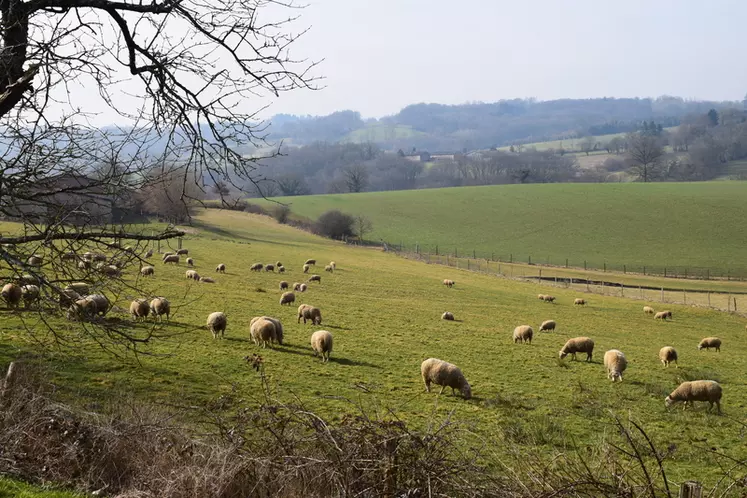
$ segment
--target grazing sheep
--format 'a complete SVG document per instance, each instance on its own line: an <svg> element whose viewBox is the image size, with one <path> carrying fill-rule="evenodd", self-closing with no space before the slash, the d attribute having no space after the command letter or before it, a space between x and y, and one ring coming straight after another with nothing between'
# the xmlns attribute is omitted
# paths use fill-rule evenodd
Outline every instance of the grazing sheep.
<svg viewBox="0 0 747 498"><path fill-rule="evenodd" d="M40 256L36 255L32 255L27 259L27 263L29 266L40 267L43 263L43 258Z"/></svg>
<svg viewBox="0 0 747 498"><path fill-rule="evenodd" d="M280 299L280 305L287 304L289 305L295 301L295 294L292 292L286 292L284 293L283 293Z"/></svg>
<svg viewBox="0 0 747 498"><path fill-rule="evenodd" d="M77 256L75 252L65 252L61 257L62 261L73 261L77 259Z"/></svg>
<svg viewBox="0 0 747 498"><path fill-rule="evenodd" d="M262 270L264 265L261 263L256 263L252 265L251 264L250 271L256 271L258 272Z"/></svg>
<svg viewBox="0 0 747 498"><path fill-rule="evenodd" d="M103 295L99 294L93 294L91 295L86 295L83 299L94 304L94 310L95 314L102 316L106 315L109 310L110 306L109 300Z"/></svg>
<svg viewBox="0 0 747 498"><path fill-rule="evenodd" d="M149 249L144 255L145 259L151 258L153 255L154 254L153 249Z"/></svg>
<svg viewBox="0 0 747 498"><path fill-rule="evenodd" d="M518 343L518 342L531 344L532 339L533 335L533 330L531 326L527 325L520 325L515 328L513 332L513 337L514 343Z"/></svg>
<svg viewBox="0 0 747 498"><path fill-rule="evenodd" d="M300 287L302 284L297 282L293 284L293 290L296 291L300 291Z"/></svg>
<svg viewBox="0 0 747 498"><path fill-rule="evenodd" d="M81 299L81 295L71 289L67 288L60 293L59 301L59 305L61 309L67 309L71 307L75 301Z"/></svg>
<svg viewBox="0 0 747 498"><path fill-rule="evenodd" d="M627 361L625 356L620 350L613 349L606 352L604 356L604 365L607 371L607 377L614 382L617 378L622 382L622 374L625 370L627 366Z"/></svg>
<svg viewBox="0 0 747 498"><path fill-rule="evenodd" d="M267 264L265 267L265 271L268 272L274 272L275 270L275 266L271 264Z"/></svg>
<svg viewBox="0 0 747 498"><path fill-rule="evenodd" d="M87 318L93 318L99 311L97 301L89 298L89 295L75 301L69 308L66 315L68 320Z"/></svg>
<svg viewBox="0 0 747 498"><path fill-rule="evenodd" d="M672 312L669 310L665 310L667 311L662 312L666 314L667 318L672 319Z"/></svg>
<svg viewBox="0 0 747 498"><path fill-rule="evenodd" d="M84 282L73 282L66 287L65 290L71 290L76 292L82 295L86 295L90 292L90 288L88 284Z"/></svg>
<svg viewBox="0 0 747 498"><path fill-rule="evenodd" d="M585 305L586 303L585 299L581 298L576 298L574 301L574 305Z"/></svg>
<svg viewBox="0 0 747 498"><path fill-rule="evenodd" d="M538 294L538 296L537 296L539 300L543 300L544 302L545 295L543 294Z"/></svg>
<svg viewBox="0 0 747 498"><path fill-rule="evenodd" d="M333 272L333 270L332 266L328 265L326 265L324 269L327 272Z"/></svg>
<svg viewBox="0 0 747 498"><path fill-rule="evenodd" d="M710 411L715 403L719 414L721 413L720 405L720 401L722 397L722 388L718 382L711 380L695 380L681 383L672 393L665 398L665 405L667 408L673 404L680 401L684 401L683 410L687 407L688 404L694 401L705 401L709 402L708 412Z"/></svg>
<svg viewBox="0 0 747 498"><path fill-rule="evenodd" d="M544 301L547 302L554 302L556 298L554 296L548 295L544 295L543 298Z"/></svg>
<svg viewBox="0 0 747 498"><path fill-rule="evenodd" d="M576 360L576 353L586 353L587 357L586 361L591 363L594 345L594 341L587 337L577 337L568 340L560 351L559 356L560 359L564 359L568 354L572 355L573 360Z"/></svg>
<svg viewBox="0 0 747 498"><path fill-rule="evenodd" d="M25 285L21 287L22 293L22 298L24 302L24 307L28 308L31 304L39 299L40 295L40 290L39 286L35 285Z"/></svg>
<svg viewBox="0 0 747 498"><path fill-rule="evenodd" d="M129 310L133 317L133 320L138 321L138 319L145 320L150 312L150 307L146 299L137 299L131 302Z"/></svg>
<svg viewBox="0 0 747 498"><path fill-rule="evenodd" d="M314 259L308 259L305 263L305 265L308 265L315 266L316 262L316 260Z"/></svg>
<svg viewBox="0 0 747 498"><path fill-rule="evenodd" d="M455 284L456 283L452 280L448 279L444 279L442 284L450 288L454 286Z"/></svg>
<svg viewBox="0 0 747 498"><path fill-rule="evenodd" d="M254 317L250 323L250 335L255 345L261 345L264 349L268 343L271 345L276 341L281 345L283 344L283 329L281 323L276 319L265 316L258 317Z"/></svg>
<svg viewBox="0 0 747 498"><path fill-rule="evenodd" d="M84 260L77 263L79 264L77 265L78 269L83 270L89 269L91 268L91 264L90 261Z"/></svg>
<svg viewBox="0 0 747 498"><path fill-rule="evenodd" d="M430 387L431 383L442 386L440 393L441 395L446 387L451 387L453 395L456 389L460 391L465 400L471 399L471 388L469 384L461 371L457 366L442 360L434 358L425 359L421 364L421 375L427 392L430 392Z"/></svg>
<svg viewBox="0 0 747 498"><path fill-rule="evenodd" d="M180 259L179 255L172 254L172 255L165 256L163 259L163 264L171 263L178 264L180 260Z"/></svg>
<svg viewBox="0 0 747 498"><path fill-rule="evenodd" d="M217 266L215 270L215 271L221 273L225 273L226 269L226 265L222 263L218 265Z"/></svg>
<svg viewBox="0 0 747 498"><path fill-rule="evenodd" d="M118 267L114 265L108 265L101 268L101 272L106 276L113 278L119 277L121 273Z"/></svg>
<svg viewBox="0 0 747 498"><path fill-rule="evenodd" d="M283 266L282 262L278 261L276 263L276 267L278 267L278 268Z"/></svg>
<svg viewBox="0 0 747 498"><path fill-rule="evenodd" d="M186 279L191 279L196 281L200 281L200 277L198 273L194 270L186 270L185 275Z"/></svg>
<svg viewBox="0 0 747 498"><path fill-rule="evenodd" d="M189 254L189 250L187 249L180 249L176 251L177 256L178 255L187 255Z"/></svg>
<svg viewBox="0 0 747 498"><path fill-rule="evenodd" d="M194 265L194 261L193 258L189 257L186 260L187 265L191 267L195 266Z"/></svg>
<svg viewBox="0 0 747 498"><path fill-rule="evenodd" d="M155 297L150 303L150 307L151 313L155 316L157 320L162 321L164 314L169 321L170 309L170 303L166 298L162 297Z"/></svg>
<svg viewBox="0 0 747 498"><path fill-rule="evenodd" d="M299 287L299 292L304 292L308 289L307 284L303 283L301 283Z"/></svg>
<svg viewBox="0 0 747 498"><path fill-rule="evenodd" d="M329 267L330 265L333 271L336 270L336 263L333 261L332 260L329 264Z"/></svg>
<svg viewBox="0 0 747 498"><path fill-rule="evenodd" d="M83 259L86 260L91 261L93 258L93 253L89 252L85 252L82 256Z"/></svg>
<svg viewBox="0 0 747 498"><path fill-rule="evenodd" d="M677 359L678 361L678 356L676 351L673 347L669 346L665 346L660 349L659 354L659 358L665 367L668 367L671 362L675 363L678 369Z"/></svg>
<svg viewBox="0 0 747 498"><path fill-rule="evenodd" d="M13 307L17 308L22 298L22 288L14 283L9 283L4 286L0 292L0 294L5 301L9 307Z"/></svg>
<svg viewBox="0 0 747 498"><path fill-rule="evenodd" d="M654 315L654 319L660 319L664 321L666 320L667 316L668 316L666 312L662 311L663 312L658 312Z"/></svg>
<svg viewBox="0 0 747 498"><path fill-rule="evenodd" d="M105 254L97 253L93 255L93 261L96 262L106 262L108 258L107 257Z"/></svg>
<svg viewBox="0 0 747 498"><path fill-rule="evenodd" d="M322 319L321 312L319 308L304 304L298 307L298 322L299 324L302 317L305 325L307 320L311 320L313 325L321 325Z"/></svg>
<svg viewBox="0 0 747 498"><path fill-rule="evenodd" d="M215 340L219 333L223 338L227 324L227 319L226 315L222 312L212 312L207 318L207 327L211 332Z"/></svg>
<svg viewBox="0 0 747 498"><path fill-rule="evenodd" d="M162 259L175 254L174 252L166 252L162 254Z"/></svg>
<svg viewBox="0 0 747 498"><path fill-rule="evenodd" d="M281 281L279 285L280 290L285 290L289 288L289 285L287 281Z"/></svg>
<svg viewBox="0 0 747 498"><path fill-rule="evenodd" d="M150 266L146 266L142 268L141 268L140 272L142 276L153 276L154 274L154 267Z"/></svg>
<svg viewBox="0 0 747 498"><path fill-rule="evenodd" d="M446 311L448 312L444 312L441 317L442 320L454 321L455 318L454 317L453 313Z"/></svg>
<svg viewBox="0 0 747 498"><path fill-rule="evenodd" d="M539 330L542 331L554 331L556 327L556 322L553 320L547 320L543 322L542 323Z"/></svg>
<svg viewBox="0 0 747 498"><path fill-rule="evenodd" d="M284 273L286 271L285 267L281 265L280 267L279 265L277 269L279 273Z"/></svg>
<svg viewBox="0 0 747 498"><path fill-rule="evenodd" d="M316 281L317 282L321 282L321 276L319 275L312 275L308 280L308 282Z"/></svg>
<svg viewBox="0 0 747 498"><path fill-rule="evenodd" d="M23 284L40 285L41 283L40 279L30 274L23 274L19 280L18 284L19 283Z"/></svg>
<svg viewBox="0 0 747 498"><path fill-rule="evenodd" d="M201 276L203 277L199 277L199 282L206 283L214 283L216 282L213 278L209 277Z"/></svg>
<svg viewBox="0 0 747 498"><path fill-rule="evenodd" d="M304 265L303 268L303 273L308 273L310 266L308 265Z"/></svg>
<svg viewBox="0 0 747 498"><path fill-rule="evenodd" d="M710 350L710 348L715 348L716 352L720 352L721 339L717 337L706 337L700 341L698 346L698 350L707 349L705 350Z"/></svg>
<svg viewBox="0 0 747 498"><path fill-rule="evenodd" d="M643 308L643 312L646 314L654 314L655 312L654 308L653 308L649 306L644 306Z"/></svg>
<svg viewBox="0 0 747 498"><path fill-rule="evenodd" d="M311 346L314 352L314 356L321 354L323 362L328 362L333 346L333 337L331 333L325 330L321 330L313 333L310 340Z"/></svg>

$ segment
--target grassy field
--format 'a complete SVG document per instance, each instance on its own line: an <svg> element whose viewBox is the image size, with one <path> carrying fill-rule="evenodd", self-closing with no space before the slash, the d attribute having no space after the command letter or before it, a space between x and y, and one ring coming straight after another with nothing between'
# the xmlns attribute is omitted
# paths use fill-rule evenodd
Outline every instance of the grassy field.
<svg viewBox="0 0 747 498"><path fill-rule="evenodd" d="M383 124L378 124L369 126L350 132L341 142L365 143L366 142L380 142L401 139L406 139L425 135L425 133L415 130L411 126L401 125L394 126Z"/></svg>
<svg viewBox="0 0 747 498"><path fill-rule="evenodd" d="M0 498L83 498L85 495L69 492L48 490L38 486L33 486L16 480L5 478L0 475Z"/></svg>
<svg viewBox="0 0 747 498"><path fill-rule="evenodd" d="M479 257L492 257L527 262L530 255L534 262L564 265L567 258L572 266L600 268L605 264L634 271L679 267L701 267L746 272L743 260L747 223L744 219L747 182L706 182L701 183L559 184L513 185L296 197L276 199L288 203L295 214L314 219L326 210L337 209L353 214L365 214L373 221L374 231L366 238L377 241L383 239L393 244L403 243L411 250L419 243L421 252L454 253L455 249L463 255L475 251Z"/></svg>
<svg viewBox="0 0 747 498"><path fill-rule="evenodd" d="M578 291L556 289L557 304L539 302L535 296L547 287L402 259L378 250L349 247L277 224L270 218L211 209L198 216L185 243L200 273L216 277L216 285L194 283L184 278L184 266L156 265L156 278L147 284L150 295L164 295L172 300L172 318L167 328L179 335L148 347L163 357L140 356L140 362L116 360L68 330L72 349L63 354L50 351L44 357L62 396L90 408L118 393L155 401L204 404L231 393L235 386L258 393L260 378L241 358L259 350L249 341L249 320L264 313L283 320L287 342L283 346L261 351L272 387L280 398L299 397L307 406L337 421L358 404L381 414L390 409L416 427L450 416L470 426L476 439L464 444L487 442L491 454L498 459L516 445L538 444L549 452L565 450L571 442L592 447L609 438L609 411L641 421L661 445L676 444L675 458L668 465L672 481L694 478L713 484L718 471L713 456L702 448L705 433L708 446L741 458L747 457L740 431L747 395L744 319L729 314L675 305L673 322L658 322L641 312L641 302L595 295L587 308L571 305ZM336 262L339 269L323 277L295 302L320 306L325 317L321 327L334 333L335 345L331 362L325 365L312 356L308 342L313 326L294 323L297 308L278 305L278 281L304 281L300 265L308 258ZM724 417L707 414L701 405L692 411L664 410L663 398L681 381L698 378L715 378L724 384ZM460 365L472 385L474 398L467 402L450 395L425 394L419 374L420 361L432 355ZM4 311L0 326L0 366L25 351L39 350L21 329L21 318L44 340L42 325L32 312L14 314ZM557 361L557 352L567 338L586 334L596 341L594 363ZM605 350L613 348L624 350L630 362L623 384L607 381L601 359ZM556 332L538 334L531 345L514 345L510 337L514 326L526 323L536 327L545 319L558 320ZM223 310L230 317L226 341L214 341L202 327L209 312ZM680 369L663 369L656 356L663 345L673 345L680 353ZM285 275L249 272L250 263L283 261L289 272ZM725 342L721 353L696 351L697 342L706 335L718 335ZM457 322L440 321L440 314L448 309L456 315ZM124 311L133 296L120 295L116 305ZM220 261L228 266L227 274L216 275L213 270ZM456 287L448 290L441 283L442 278L456 279ZM115 310L110 315L126 317Z"/></svg>

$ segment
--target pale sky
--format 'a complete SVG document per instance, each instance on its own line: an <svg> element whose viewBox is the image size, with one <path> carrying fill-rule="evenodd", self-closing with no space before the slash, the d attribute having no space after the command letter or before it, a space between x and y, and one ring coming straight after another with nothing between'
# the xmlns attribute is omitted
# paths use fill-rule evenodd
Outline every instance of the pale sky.
<svg viewBox="0 0 747 498"><path fill-rule="evenodd" d="M244 103L253 110L271 104L261 117L281 113L321 115L344 109L359 110L364 118L391 115L410 103L428 102L449 104L529 97L540 99L603 97L655 97L665 94L697 99L741 100L747 91L747 64L744 57L744 33L747 28L747 1L741 0L430 0L304 0L308 3L295 27L296 32L308 26L312 29L296 43L292 55L323 61L316 71L327 87L317 92L299 90L284 94L277 99ZM107 124L118 120L117 115L101 106L97 124ZM91 98L91 90L73 90L72 99L84 94Z"/></svg>

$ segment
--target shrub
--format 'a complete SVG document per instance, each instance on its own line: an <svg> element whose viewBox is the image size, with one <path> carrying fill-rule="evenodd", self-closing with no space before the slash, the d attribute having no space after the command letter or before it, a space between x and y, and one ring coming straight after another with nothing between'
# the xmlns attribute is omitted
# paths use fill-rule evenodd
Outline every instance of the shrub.
<svg viewBox="0 0 747 498"><path fill-rule="evenodd" d="M278 205L273 209L272 214L278 223L283 224L287 224L291 212L290 208L286 205Z"/></svg>
<svg viewBox="0 0 747 498"><path fill-rule="evenodd" d="M319 234L329 238L341 240L354 235L354 226L355 220L352 215L345 214L337 210L331 210L322 214L317 221L317 230Z"/></svg>

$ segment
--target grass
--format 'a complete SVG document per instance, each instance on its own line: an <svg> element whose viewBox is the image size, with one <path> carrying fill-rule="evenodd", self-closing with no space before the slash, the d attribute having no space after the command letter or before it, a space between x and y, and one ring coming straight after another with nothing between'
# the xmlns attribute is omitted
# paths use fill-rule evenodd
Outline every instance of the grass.
<svg viewBox="0 0 747 498"><path fill-rule="evenodd" d="M514 445L538 444L552 454L573 444L591 448L610 437L609 411L641 421L662 448L676 444L675 457L669 463L669 478L676 482L694 478L713 485L719 470L707 446L740 458L746 457L739 419L747 403L745 319L733 315L683 306L671 306L675 320L661 323L641 313L641 302L597 295L584 309L571 305L577 291L556 289L557 304L539 302L535 296L546 287L408 260L374 249L354 248L276 224L271 218L210 209L200 214L185 243L200 273L216 277L214 286L185 280L183 267L156 265L156 277L148 283L150 294L171 298L173 315L168 329L180 334L168 341L150 344L148 351L162 356L139 356L139 361L113 359L96 346L69 333L74 348L63 354L50 350L42 358L52 371L59 395L93 410L118 393L169 403L210 404L233 395L235 387L259 394L260 378L241 358L259 351L275 393L286 400L296 396L308 407L338 421L358 404L385 417L389 409L417 428L449 416L472 429L475 438L464 444L486 445L491 458L502 459ZM688 411L664 409L663 396L684 379L716 374L724 387L724 417L706 413L702 405ZM424 392L418 368L423 359L434 356L460 365L472 385L473 400ZM2 313L0 324L0 365L25 352L39 351L22 329L21 318L38 333L44 329L32 313ZM319 305L325 318L321 327L334 333L335 343L331 361L325 365L312 356L308 342L314 326L294 323L297 304ZM279 318L285 325L286 345L261 351L249 341L249 320L263 313ZM278 281L304 281L300 266L308 258L316 258L322 278L291 307L279 306ZM596 341L594 363L557 361L557 353L567 338L586 334ZM613 348L624 350L630 363L622 384L607 381L601 360L604 351ZM550 317L559 323L556 332L537 334L531 345L513 345L510 334L517 324L535 325ZM202 327L209 312L225 310L229 321L226 340L216 341ZM664 344L678 348L681 368L663 369L655 355ZM289 272L285 275L249 272L250 263L283 261ZM697 342L706 335L717 335L725 341L721 353L696 351ZM327 275L319 265L334 260L339 270ZM445 309L456 314L456 323L439 320ZM227 265L227 275L216 275L213 270L220 261ZM117 305L126 309L132 296L122 295ZM457 281L451 290L440 284L445 277Z"/></svg>
<svg viewBox="0 0 747 498"><path fill-rule="evenodd" d="M374 142L380 142L418 137L427 135L426 133L418 131L407 125L396 125L376 124L374 125L369 125L363 128L352 131L347 136L343 138L342 142L353 142L357 143Z"/></svg>
<svg viewBox="0 0 747 498"><path fill-rule="evenodd" d="M403 244L412 251L418 243L421 252L435 252L437 245L441 254L458 252L463 255L475 251L478 257L495 257L507 261L512 253L514 261L529 261L565 265L565 259L572 266L602 268L605 263L610 267L639 272L646 266L647 271L691 267L690 276L699 267L726 272L731 268L733 277L739 269L747 276L743 257L747 223L742 215L747 194L747 182L704 182L700 183L551 184L513 185L295 197L276 199L288 203L295 214L314 219L326 210L337 209L353 214L364 214L372 220L374 231L366 238L377 241L383 239L392 244Z"/></svg>
<svg viewBox="0 0 747 498"><path fill-rule="evenodd" d="M0 498L83 498L84 495L76 493L60 491L50 490L37 486L27 484L20 481L0 476Z"/></svg>

